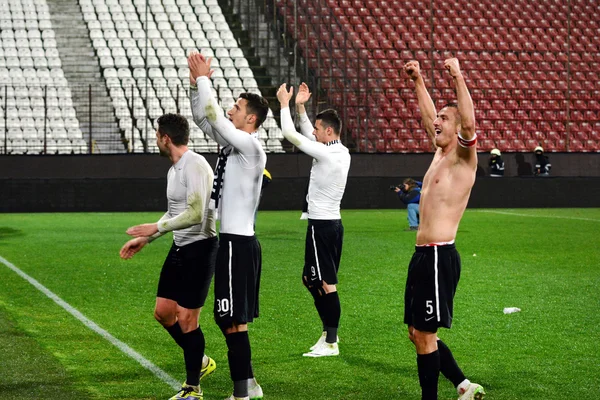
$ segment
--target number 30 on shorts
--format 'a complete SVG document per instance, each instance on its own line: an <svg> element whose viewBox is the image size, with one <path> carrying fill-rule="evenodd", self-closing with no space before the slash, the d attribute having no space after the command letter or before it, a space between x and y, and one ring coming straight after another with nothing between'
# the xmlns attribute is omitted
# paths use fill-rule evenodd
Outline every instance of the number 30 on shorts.
<svg viewBox="0 0 600 400"><path fill-rule="evenodd" d="M221 312L224 313L229 312L230 308L229 299L225 298L223 299L217 299L217 312Z"/></svg>

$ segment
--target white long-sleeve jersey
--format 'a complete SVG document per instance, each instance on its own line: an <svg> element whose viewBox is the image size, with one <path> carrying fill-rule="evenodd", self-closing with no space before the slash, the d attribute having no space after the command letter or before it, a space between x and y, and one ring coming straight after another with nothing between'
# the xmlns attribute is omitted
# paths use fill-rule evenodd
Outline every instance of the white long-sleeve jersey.
<svg viewBox="0 0 600 400"><path fill-rule="evenodd" d="M322 220L330 220L341 219L340 204L345 190L351 159L348 149L339 141L329 144L318 143L313 134L312 125L304 113L300 115L301 129L304 136L298 133L294 127L289 108L281 108L281 120L283 135L293 144L305 153L313 157L308 194L308 211L309 219Z"/></svg>
<svg viewBox="0 0 600 400"><path fill-rule="evenodd" d="M168 211L158 222L158 230L162 234L172 230L175 244L179 246L183 246L200 240L216 236L216 229L215 212L208 207L213 184L213 176L211 167L203 156L188 150L182 156L179 161L170 168L167 177L167 189Z"/></svg>
<svg viewBox="0 0 600 400"><path fill-rule="evenodd" d="M237 129L229 119L225 117L224 113L212 94L208 77L198 77L196 81L197 91L192 90L191 99L191 105L193 118L198 127L208 136L224 148L223 156L227 158L222 178L222 186L219 198L213 200L218 200L218 211L220 222L220 232L224 233L250 236L254 235L254 214L258 206L263 173L266 163L266 155L258 138L257 131L251 134Z"/></svg>

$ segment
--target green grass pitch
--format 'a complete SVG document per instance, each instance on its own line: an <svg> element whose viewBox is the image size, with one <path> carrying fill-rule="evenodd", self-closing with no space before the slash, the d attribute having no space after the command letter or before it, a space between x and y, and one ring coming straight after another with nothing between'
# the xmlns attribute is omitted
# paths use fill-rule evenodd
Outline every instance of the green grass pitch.
<svg viewBox="0 0 600 400"><path fill-rule="evenodd" d="M600 373L600 209L556 209L467 210L459 228L457 244L464 265L455 301L454 328L439 332L468 377L486 387L487 399L600 399L598 380ZM414 249L415 233L401 231L407 226L405 210L343 210L345 237L339 287L342 309L339 358L307 359L300 356L320 337L320 325L309 294L301 284L306 222L298 219L301 212L259 212L257 233L263 249L263 273L261 287L261 317L250 327L254 370L268 400L305 399L420 399L414 350L402 322L404 286L408 262ZM117 253L127 238L124 229L135 224L156 221L162 213L75 213L67 214L0 214L0 256L12 263L110 333L179 381L185 378L181 351L152 317L159 270L172 240L169 236L159 239L129 261L120 260ZM49 399L166 399L175 393L169 386L96 333L91 331L13 271L0 263L0 399L42 398ZM206 400L223 399L231 393L225 343L212 318L212 293L200 318L207 342L207 353L217 361L217 371L202 383ZM440 399L456 399L455 391L449 382L440 377ZM520 307L522 312L505 316L503 307Z"/></svg>

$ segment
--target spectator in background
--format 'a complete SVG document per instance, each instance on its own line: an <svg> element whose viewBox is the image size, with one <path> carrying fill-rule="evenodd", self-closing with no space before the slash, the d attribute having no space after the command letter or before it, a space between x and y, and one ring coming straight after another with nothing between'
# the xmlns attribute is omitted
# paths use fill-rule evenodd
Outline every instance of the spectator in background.
<svg viewBox="0 0 600 400"><path fill-rule="evenodd" d="M422 182L413 180L412 178L406 178L400 187L396 187L395 191L403 203L407 205L408 214L407 219L408 219L409 227L406 231L417 231L418 229L420 216L419 209L419 204L421 193Z"/></svg>
<svg viewBox="0 0 600 400"><path fill-rule="evenodd" d="M495 148L490 151L491 157L489 161L490 173L490 177L504 177L504 162L502 159L500 149Z"/></svg>
<svg viewBox="0 0 600 400"><path fill-rule="evenodd" d="M535 160L534 175L536 176L545 177L550 175L551 165L548 157L544 155L543 147L537 146L534 150L535 156Z"/></svg>

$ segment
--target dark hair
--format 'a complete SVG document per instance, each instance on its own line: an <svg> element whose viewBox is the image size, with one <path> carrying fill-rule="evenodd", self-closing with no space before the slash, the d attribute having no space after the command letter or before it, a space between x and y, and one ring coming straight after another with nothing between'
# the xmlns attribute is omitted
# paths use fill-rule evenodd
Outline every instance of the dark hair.
<svg viewBox="0 0 600 400"><path fill-rule="evenodd" d="M326 128L331 127L336 135L339 135L342 129L342 122L339 116L335 110L331 109L326 109L317 114L316 120L322 120L322 125Z"/></svg>
<svg viewBox="0 0 600 400"><path fill-rule="evenodd" d="M462 122L462 118L460 113L459 111L458 104L454 102L451 102L446 104L441 108L455 108L456 110L456 114L455 112L457 123L461 123Z"/></svg>
<svg viewBox="0 0 600 400"><path fill-rule="evenodd" d="M177 146L187 145L189 138L189 125L187 119L181 115L169 113L161 116L157 119L158 131L161 136L167 135L171 140L172 143Z"/></svg>
<svg viewBox="0 0 600 400"><path fill-rule="evenodd" d="M246 92L240 94L239 98L245 99L247 102L246 109L248 114L255 114L257 119L255 123L255 128L257 128L266 120L269 109L269 104L267 100L263 97L254 93Z"/></svg>
<svg viewBox="0 0 600 400"><path fill-rule="evenodd" d="M403 184L407 184L409 187L408 189L409 191L418 186L415 180L411 178L406 178L405 180L404 178Z"/></svg>

